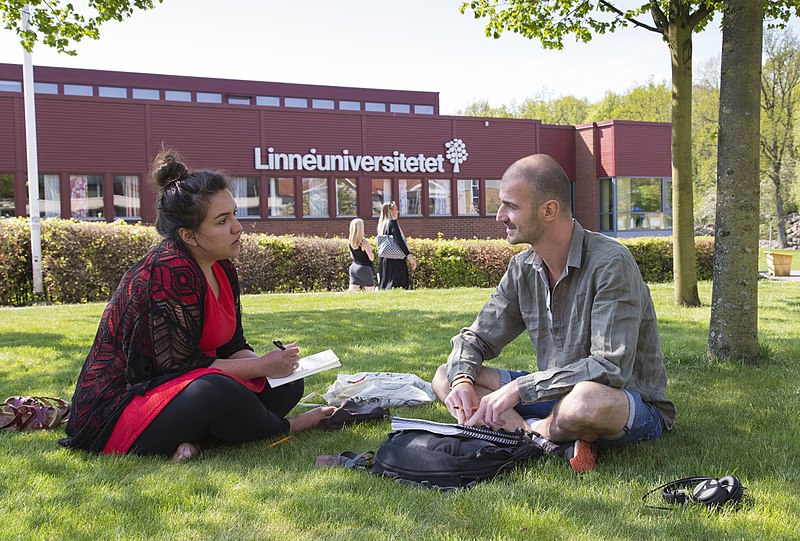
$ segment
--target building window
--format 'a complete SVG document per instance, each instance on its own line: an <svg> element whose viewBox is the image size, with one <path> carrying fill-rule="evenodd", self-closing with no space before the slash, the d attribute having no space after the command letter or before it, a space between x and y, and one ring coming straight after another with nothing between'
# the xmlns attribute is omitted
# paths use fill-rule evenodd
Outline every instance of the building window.
<svg viewBox="0 0 800 541"><path fill-rule="evenodd" d="M22 92L22 86L21 82L15 81L0 80L0 91L7 92Z"/></svg>
<svg viewBox="0 0 800 541"><path fill-rule="evenodd" d="M337 209L337 216L357 216L357 180L354 178L336 178L336 185Z"/></svg>
<svg viewBox="0 0 800 541"><path fill-rule="evenodd" d="M261 106L280 106L280 98L271 96L256 96L256 105Z"/></svg>
<svg viewBox="0 0 800 541"><path fill-rule="evenodd" d="M99 175L69 175L70 187L71 217L76 218L99 218L103 216L103 202L102 183L103 177Z"/></svg>
<svg viewBox="0 0 800 541"><path fill-rule="evenodd" d="M228 98L228 103L238 105L251 105L251 97L247 96L239 96L230 95Z"/></svg>
<svg viewBox="0 0 800 541"><path fill-rule="evenodd" d="M609 178L600 178L599 195L599 231L614 231L614 198L613 179Z"/></svg>
<svg viewBox="0 0 800 541"><path fill-rule="evenodd" d="M303 213L304 217L329 217L328 200L328 178L302 178L303 205Z"/></svg>
<svg viewBox="0 0 800 541"><path fill-rule="evenodd" d="M422 179L399 179L399 210L402 215L422 215Z"/></svg>
<svg viewBox="0 0 800 541"><path fill-rule="evenodd" d="M394 103L390 104L390 112L395 113L410 113L410 105L408 104L397 104Z"/></svg>
<svg viewBox="0 0 800 541"><path fill-rule="evenodd" d="M222 103L222 95L218 93L198 92L196 94L196 101L200 103L213 103L217 104Z"/></svg>
<svg viewBox="0 0 800 541"><path fill-rule="evenodd" d="M237 207L235 214L237 218L256 217L260 216L259 204L258 181L258 177L231 177L231 183L232 191Z"/></svg>
<svg viewBox="0 0 800 541"><path fill-rule="evenodd" d="M286 97L285 100L285 106L295 108L308 108L308 100L305 98L290 98Z"/></svg>
<svg viewBox="0 0 800 541"><path fill-rule="evenodd" d="M164 94L165 100L169 101L186 102L192 102L191 92L187 91L165 90Z"/></svg>
<svg viewBox="0 0 800 541"><path fill-rule="evenodd" d="M58 94L58 83L48 83L34 82L34 92L40 94L51 94L53 95Z"/></svg>
<svg viewBox="0 0 800 541"><path fill-rule="evenodd" d="M458 214L464 216L470 215L471 216L479 214L479 180L458 179L457 184L457 188Z"/></svg>
<svg viewBox="0 0 800 541"><path fill-rule="evenodd" d="M15 216L14 187L14 179L12 174L8 173L0 173L0 217L11 217Z"/></svg>
<svg viewBox="0 0 800 541"><path fill-rule="evenodd" d="M128 98L127 88L119 87L106 87L102 86L98 88L98 94L100 97L115 98Z"/></svg>
<svg viewBox="0 0 800 541"><path fill-rule="evenodd" d="M392 196L391 179L371 179L371 186L372 215L376 217L380 216L380 212L383 204L392 201Z"/></svg>
<svg viewBox="0 0 800 541"><path fill-rule="evenodd" d="M160 91L155 89L146 89L132 88L132 96L134 99L153 100L160 100Z"/></svg>
<svg viewBox="0 0 800 541"><path fill-rule="evenodd" d="M279 178L271 177L268 182L269 187L268 204L269 217L295 217L295 201L294 178L287 177Z"/></svg>
<svg viewBox="0 0 800 541"><path fill-rule="evenodd" d="M664 196L666 184L671 184L671 179L656 178L618 177L616 181L616 219L617 231L644 230L656 230L670 228L672 224L671 215L671 205L667 206L666 200L672 198Z"/></svg>
<svg viewBox="0 0 800 541"><path fill-rule="evenodd" d="M312 99L312 108L321 109L334 109L334 101L327 99Z"/></svg>
<svg viewBox="0 0 800 541"><path fill-rule="evenodd" d="M372 112L386 112L386 103L366 102L365 105L365 111Z"/></svg>
<svg viewBox="0 0 800 541"><path fill-rule="evenodd" d="M430 115L434 114L434 107L431 105L414 105L414 110L415 114L426 114Z"/></svg>
<svg viewBox="0 0 800 541"><path fill-rule="evenodd" d="M39 197L40 217L45 218L57 218L62 216L61 208L60 185L60 179L59 175L39 175ZM30 213L29 207L27 210Z"/></svg>
<svg viewBox="0 0 800 541"><path fill-rule="evenodd" d="M38 185L40 218L56 218L61 217L60 182L59 175L39 175L39 183ZM26 213L30 214L30 207L29 202L26 205ZM29 186L26 181L26 194Z"/></svg>
<svg viewBox="0 0 800 541"><path fill-rule="evenodd" d="M430 179L428 182L429 204L429 216L448 216L452 214L451 209L451 184L449 179Z"/></svg>
<svg viewBox="0 0 800 541"><path fill-rule="evenodd" d="M500 200L499 193L501 182L500 180L485 180L485 212L487 216L495 216L500 206Z"/></svg>
<svg viewBox="0 0 800 541"><path fill-rule="evenodd" d="M113 196L114 214L116 218L139 218L141 202L140 199L140 187L139 176L114 176L113 181Z"/></svg>
<svg viewBox="0 0 800 541"><path fill-rule="evenodd" d="M93 96L93 90L92 86L86 85L80 85L64 84L64 95L81 96Z"/></svg>
<svg viewBox="0 0 800 541"><path fill-rule="evenodd" d="M339 110L357 111L361 110L360 102L356 101L350 101L341 100L339 103Z"/></svg>

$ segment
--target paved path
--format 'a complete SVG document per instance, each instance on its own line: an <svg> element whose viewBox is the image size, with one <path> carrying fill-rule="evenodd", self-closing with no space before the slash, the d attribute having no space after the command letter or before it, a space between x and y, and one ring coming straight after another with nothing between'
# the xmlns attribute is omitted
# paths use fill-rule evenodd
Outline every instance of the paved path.
<svg viewBox="0 0 800 541"><path fill-rule="evenodd" d="M763 271L759 271L759 277L772 281L776 281L796 283L800 283L800 271L790 271L790 276L770 276L766 270L761 270Z"/></svg>

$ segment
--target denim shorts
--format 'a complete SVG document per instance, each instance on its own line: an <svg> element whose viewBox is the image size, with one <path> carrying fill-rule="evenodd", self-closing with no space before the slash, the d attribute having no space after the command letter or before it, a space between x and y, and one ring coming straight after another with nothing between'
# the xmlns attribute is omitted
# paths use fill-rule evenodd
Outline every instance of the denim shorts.
<svg viewBox="0 0 800 541"><path fill-rule="evenodd" d="M630 406L628 419L623 430L617 435L596 440L594 444L601 448L621 446L645 441L658 439L664 433L664 421L656 407L650 403L644 402L638 392L626 389L620 389L627 394ZM525 419L536 418L541 419L548 416L560 399L536 402L531 404L518 404L514 409ZM503 386L520 377L529 374L529 372L509 370L498 368L500 376L500 385Z"/></svg>

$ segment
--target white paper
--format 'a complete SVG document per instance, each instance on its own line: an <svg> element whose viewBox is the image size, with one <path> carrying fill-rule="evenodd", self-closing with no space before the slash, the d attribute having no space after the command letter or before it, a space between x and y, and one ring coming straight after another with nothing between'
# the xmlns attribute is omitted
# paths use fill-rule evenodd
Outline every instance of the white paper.
<svg viewBox="0 0 800 541"><path fill-rule="evenodd" d="M298 363L298 367L293 373L288 376L279 378L273 378L267 377L271 389L299 379L324 371L341 366L341 362L332 350L326 350L300 359Z"/></svg>

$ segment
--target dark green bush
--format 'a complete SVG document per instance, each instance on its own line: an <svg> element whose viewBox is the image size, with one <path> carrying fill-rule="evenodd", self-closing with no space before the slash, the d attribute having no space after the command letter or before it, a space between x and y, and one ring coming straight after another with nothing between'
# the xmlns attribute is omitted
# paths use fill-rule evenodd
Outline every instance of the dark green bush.
<svg viewBox="0 0 800 541"><path fill-rule="evenodd" d="M23 218L0 219L0 305L22 305L31 301L33 292L33 274L31 260L31 233L29 221Z"/></svg>
<svg viewBox="0 0 800 541"><path fill-rule="evenodd" d="M346 247L346 240L337 238L274 236L262 234L243 234L242 250L236 262L243 293L280 292L292 292L338 290L347 288L349 280L348 269L350 262L350 257Z"/></svg>
<svg viewBox="0 0 800 541"><path fill-rule="evenodd" d="M48 300L60 303L103 301L109 299L126 270L138 260L159 241L160 237L153 227L127 224L122 220L113 223L97 222L85 222L70 220L46 220L42 227L42 252L45 293Z"/></svg>
<svg viewBox="0 0 800 541"><path fill-rule="evenodd" d="M712 280L713 264L714 242L714 238L709 236L695 237L697 276L698 280ZM670 280L673 278L670 275Z"/></svg>
<svg viewBox="0 0 800 541"><path fill-rule="evenodd" d="M42 221L42 260L46 301L64 303L108 300L126 270L159 241L159 235L152 226L129 225L121 221L112 223L51 219ZM324 291L347 289L350 260L346 239L334 238L277 236L262 234L247 234L242 236L242 251L236 262L243 293ZM527 246L511 246L504 240L472 240L408 239L409 247L420 265L410 277L414 288L495 287L504 273L510 258ZM1 219L0 224L0 305L20 305L30 302L32 297L32 275L30 260L30 228L26 219ZM672 243L669 237L626 239L621 240L631 250L647 282L672 281ZM713 238L699 236L696 240L698 279L710 280L713 254Z"/></svg>
<svg viewBox="0 0 800 541"><path fill-rule="evenodd" d="M526 246L511 246L504 240L478 240L410 239L408 245L420 265L412 275L412 280L414 288L446 288L471 286L484 287L495 287L505 272L510 257L526 248Z"/></svg>
<svg viewBox="0 0 800 541"><path fill-rule="evenodd" d="M646 282L656 283L661 282L669 282L673 280L673 252L672 237L640 237L638 238L622 239L621 242L628 247L638 264L643 277ZM710 280L712 276L713 249L714 243L713 237L695 237L696 261L697 280Z"/></svg>

